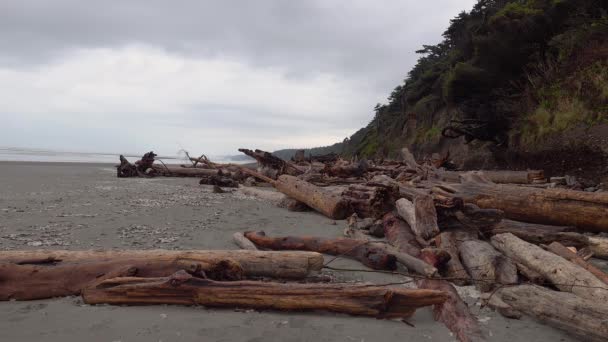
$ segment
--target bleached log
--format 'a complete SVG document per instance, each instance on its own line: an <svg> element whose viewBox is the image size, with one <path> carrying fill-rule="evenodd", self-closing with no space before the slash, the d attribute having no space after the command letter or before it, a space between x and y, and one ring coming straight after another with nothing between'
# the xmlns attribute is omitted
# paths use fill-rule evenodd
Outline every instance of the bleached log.
<svg viewBox="0 0 608 342"><path fill-rule="evenodd" d="M608 301L608 286L598 279L591 273L579 266L575 265L559 256L544 250L537 246L524 241L509 233L494 235L491 240L493 246L515 262L520 263L541 274L544 278L552 283L560 290L566 292L571 292L581 297L597 301Z"/></svg>
<svg viewBox="0 0 608 342"><path fill-rule="evenodd" d="M548 250L577 265L583 268L588 271L595 276L604 283L608 285L608 274L591 264L586 261L575 253L558 242L554 242L547 246Z"/></svg>
<svg viewBox="0 0 608 342"><path fill-rule="evenodd" d="M608 238L602 237L589 236L588 238L589 242L589 247L594 257L604 259L608 259Z"/></svg>
<svg viewBox="0 0 608 342"><path fill-rule="evenodd" d="M236 245L242 249L247 250L258 250L256 246L240 232L237 232L233 234L233 240Z"/></svg>
<svg viewBox="0 0 608 342"><path fill-rule="evenodd" d="M577 336L584 341L605 341L608 337L608 324L605 323L608 316L608 306L605 301L598 301L582 298L571 293L554 291L543 287L532 285L519 285L499 288L494 295L500 296L503 301L515 309L533 317L542 322L560 329Z"/></svg>
<svg viewBox="0 0 608 342"><path fill-rule="evenodd" d="M469 240L462 242L459 246L459 250L462 262L479 290L483 292L491 291L495 286L496 283L501 284L513 284L517 283L517 270L514 264L493 248L489 243L479 240Z"/></svg>
<svg viewBox="0 0 608 342"><path fill-rule="evenodd" d="M437 214L432 196L417 196L411 201L405 198L402 198L396 201L396 207L399 214L409 225L412 230L416 235L425 240L430 239L440 233L437 223Z"/></svg>

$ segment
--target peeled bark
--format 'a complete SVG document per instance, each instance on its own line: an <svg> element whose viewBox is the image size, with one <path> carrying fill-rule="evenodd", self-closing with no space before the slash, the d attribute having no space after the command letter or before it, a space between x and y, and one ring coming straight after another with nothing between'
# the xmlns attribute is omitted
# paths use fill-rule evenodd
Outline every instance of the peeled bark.
<svg viewBox="0 0 608 342"><path fill-rule="evenodd" d="M560 290L566 292L571 292L581 297L597 301L608 301L608 286L598 279L591 273L579 266L575 265L561 257L545 250L537 246L526 242L509 233L492 236L492 245L515 262L520 263L542 275L547 280L554 284Z"/></svg>
<svg viewBox="0 0 608 342"><path fill-rule="evenodd" d="M326 238L306 236L267 237L263 232L247 232L243 234L258 247L273 250L293 250L312 251L332 255L349 257L359 261L365 265L373 269L392 270L396 269L396 259L394 255L387 253L385 249L379 248L368 241L345 238Z"/></svg>
<svg viewBox="0 0 608 342"><path fill-rule="evenodd" d="M591 264L586 261L575 253L558 242L552 242L547 248L548 250L577 265L583 268L588 271L604 283L608 285L608 274Z"/></svg>
<svg viewBox="0 0 608 342"><path fill-rule="evenodd" d="M395 205L400 216L408 223L414 234L425 240L430 239L440 233L437 223L437 214L432 196L417 196L411 201L405 198L398 199Z"/></svg>
<svg viewBox="0 0 608 342"><path fill-rule="evenodd" d="M221 282L193 277L185 272L179 272L169 277L163 278L135 278L131 277L110 279L93 288L87 289L82 296L86 304L161 304L202 305L210 307L222 307L300 311L305 310L320 310L381 318L409 318L417 308L441 303L446 300L446 294L440 291L393 288L379 286L344 284L290 284L266 282L239 281L233 282Z"/></svg>
<svg viewBox="0 0 608 342"><path fill-rule="evenodd" d="M447 299L444 303L435 305L433 310L435 320L440 321L445 324L448 328L456 337L461 342L487 341L478 323L477 319L470 311L467 305L461 298L452 284L444 280L439 280L423 279L416 282L418 288L423 289L442 291L448 295Z"/></svg>
<svg viewBox="0 0 608 342"><path fill-rule="evenodd" d="M593 231L608 231L608 193L602 192L588 192L560 189L539 189L507 185L495 184L478 181L467 181L460 184L451 184L435 188L440 193L462 198L465 202L477 204L480 208L498 209L503 210L507 218L514 220L543 224L574 226L580 230Z"/></svg>
<svg viewBox="0 0 608 342"><path fill-rule="evenodd" d="M582 298L571 293L553 291L539 286L529 285L520 285L500 288L495 295L500 296L502 300L513 308L534 317L540 321L575 335L585 341L606 341L608 334L608 324L605 323L608 316L608 307L607 303Z"/></svg>
<svg viewBox="0 0 608 342"><path fill-rule="evenodd" d="M483 292L491 291L495 286L496 283L503 284L513 284L517 283L517 270L514 264L493 248L489 243L479 240L469 240L461 243L459 249L462 262L479 290Z"/></svg>
<svg viewBox="0 0 608 342"><path fill-rule="evenodd" d="M310 207L330 218L338 220L347 218L352 212L348 202L344 200L341 196L333 194L325 190L310 183L288 175L281 175L273 184L276 189L290 197L304 203Z"/></svg>

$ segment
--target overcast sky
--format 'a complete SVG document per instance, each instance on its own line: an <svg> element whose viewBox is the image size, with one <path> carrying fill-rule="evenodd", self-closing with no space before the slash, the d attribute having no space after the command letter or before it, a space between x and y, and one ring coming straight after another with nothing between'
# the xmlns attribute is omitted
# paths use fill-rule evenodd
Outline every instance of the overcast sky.
<svg viewBox="0 0 608 342"><path fill-rule="evenodd" d="M154 150L164 154L174 154L182 147L196 154L238 154L237 147L272 149L323 146L342 140L370 121L375 103L385 101L391 90L401 82L418 57L414 52L423 44L438 43L451 18L463 10L469 10L476 0L353 0L285 0L227 1L182 0L178 1L132 0L87 1L83 0L1 0L0 8L0 146L43 148L90 152L139 152Z"/></svg>

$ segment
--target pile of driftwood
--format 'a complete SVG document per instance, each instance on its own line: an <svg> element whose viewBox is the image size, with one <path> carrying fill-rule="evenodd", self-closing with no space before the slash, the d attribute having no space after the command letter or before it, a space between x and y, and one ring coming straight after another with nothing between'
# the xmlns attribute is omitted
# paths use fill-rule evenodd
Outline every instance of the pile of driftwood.
<svg viewBox="0 0 608 342"><path fill-rule="evenodd" d="M607 340L608 326L605 318L608 313L608 275L589 261L591 257L608 259L608 239L599 233L608 232L608 193L571 190L560 176L547 182L542 171L484 171L462 172L444 170L449 158L436 156L419 163L407 149L403 149L401 161L346 161L335 156L305 159L301 156L287 162L265 151L240 150L258 161L258 170L247 169L242 172L270 184L294 203L291 207L312 209L332 219L349 219L344 238L329 239L311 236L267 236L262 232L246 232L236 240L246 239L254 244L238 243L246 248L258 248L270 250L303 250L353 258L373 269L392 271L404 266L420 289L439 290L448 296L448 301L435 306L436 319L442 321L462 341L484 340L484 335L464 301L460 298L453 285L475 285L483 294L484 303L511 319L526 314L588 340ZM269 198L267 191L245 187L247 193Z"/></svg>
<svg viewBox="0 0 608 342"><path fill-rule="evenodd" d="M588 340L606 340L608 336L608 275L589 261L590 257L608 259L608 239L600 234L608 232L608 193L573 190L566 178L552 178L548 183L542 171L479 171L465 172L446 170L450 158L436 155L419 163L406 148L400 161L344 160L335 155L305 158L302 152L288 162L261 150L240 149L259 163L256 169L230 164L216 164L203 157L190 159L192 164L175 167L154 164L154 154L150 152L133 165L122 157L117 176L198 176L202 184L237 187L246 194L264 198L293 210L314 210L334 220L349 219L344 238L331 239L312 236L268 236L262 232L235 234L235 242L249 253L274 253L259 250L306 251L312 254L286 254L291 258L307 258L309 266L333 268L322 264L319 253L352 258L373 269L405 273L414 279L419 290L366 285L269 283L245 281L243 277L258 276L285 278L283 266L255 256L239 259L230 255L207 262L192 256L170 255L152 267L153 259L144 261L129 253L93 259L85 254L72 257L67 251L57 256L42 255L3 256L13 261L4 264L15 281L3 282L5 298L29 299L66 294L83 293L86 301L92 303L172 303L298 310L319 309L380 317L407 317L416 306L433 305L436 319L442 322L462 341L485 340L484 333L453 285L475 285L483 294L484 303L511 319L526 314ZM59 294L39 287L55 278ZM254 186L263 184L276 188L277 192ZM252 264L262 268L264 272L248 269Z"/></svg>

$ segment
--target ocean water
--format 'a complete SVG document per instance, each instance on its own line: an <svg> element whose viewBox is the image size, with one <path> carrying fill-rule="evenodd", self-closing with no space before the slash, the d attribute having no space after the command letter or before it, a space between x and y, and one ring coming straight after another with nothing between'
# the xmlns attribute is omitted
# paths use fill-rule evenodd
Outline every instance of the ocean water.
<svg viewBox="0 0 608 342"><path fill-rule="evenodd" d="M93 163L106 163L119 164L119 153L105 153L83 152L61 151L45 149L20 148L16 147L0 147L0 161L22 161L45 162L70 162ZM168 156L161 155L156 158L168 164L174 164L189 163L184 154L180 155ZM208 156L212 161L220 163L245 163L250 161L233 160L234 156ZM139 159L143 154L134 154L124 154L129 161L134 162Z"/></svg>

